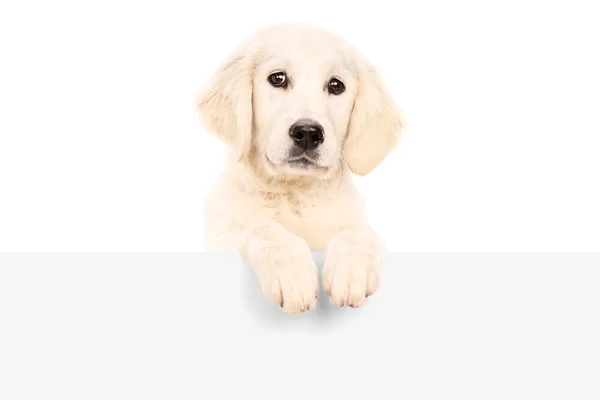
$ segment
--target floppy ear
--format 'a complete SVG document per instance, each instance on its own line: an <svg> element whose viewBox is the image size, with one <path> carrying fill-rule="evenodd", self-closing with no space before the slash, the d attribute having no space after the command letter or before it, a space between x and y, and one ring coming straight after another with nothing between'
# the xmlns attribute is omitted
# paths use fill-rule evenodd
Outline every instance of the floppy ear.
<svg viewBox="0 0 600 400"><path fill-rule="evenodd" d="M367 65L358 75L358 89L349 125L348 134L344 147L345 159L351 171L356 175L363 176L367 174L380 164L383 160L395 147L399 138L403 125L401 116L377 71L371 66Z"/></svg>
<svg viewBox="0 0 600 400"><path fill-rule="evenodd" d="M215 73L206 89L201 93L198 104L202 121L207 128L224 142L233 148L235 156L239 161L248 152L251 140L253 115L252 110L252 63L247 55L236 53L221 65Z"/></svg>

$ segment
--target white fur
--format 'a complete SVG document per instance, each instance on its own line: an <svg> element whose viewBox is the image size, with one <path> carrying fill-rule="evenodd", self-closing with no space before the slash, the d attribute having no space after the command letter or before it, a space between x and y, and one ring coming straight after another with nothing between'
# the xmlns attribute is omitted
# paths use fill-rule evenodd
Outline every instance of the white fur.
<svg viewBox="0 0 600 400"><path fill-rule="evenodd" d="M230 146L230 162L205 202L205 248L210 251L238 251L247 260L260 282L265 296L290 313L302 313L314 307L318 290L317 270L311 259L310 251L327 251L321 280L332 302L344 306L360 307L377 290L384 245L367 223L361 198L353 187L350 174L365 175L375 168L395 146L402 127L400 115L377 72L350 44L328 31L306 25L289 24L268 27L258 32L244 42L218 70L200 97L199 105L202 119L208 129ZM324 127L324 142L319 146L315 164L309 168L293 167L287 162L293 143L287 132L292 123L303 118L313 119ZM291 80L288 89L272 87L267 80L272 71L285 70ZM327 82L333 76L341 78L347 90L336 97L326 91Z"/></svg>

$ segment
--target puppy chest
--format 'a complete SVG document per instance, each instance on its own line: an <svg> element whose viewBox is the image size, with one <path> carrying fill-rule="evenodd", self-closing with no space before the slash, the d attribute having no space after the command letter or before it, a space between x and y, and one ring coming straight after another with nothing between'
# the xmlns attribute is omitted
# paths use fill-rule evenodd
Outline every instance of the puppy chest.
<svg viewBox="0 0 600 400"><path fill-rule="evenodd" d="M274 218L276 220L289 231L294 234L303 238L309 245L312 249L324 249L329 238L344 226L348 224L350 219L346 209L335 202L317 198L298 198L290 195L290 197L282 198L275 211Z"/></svg>

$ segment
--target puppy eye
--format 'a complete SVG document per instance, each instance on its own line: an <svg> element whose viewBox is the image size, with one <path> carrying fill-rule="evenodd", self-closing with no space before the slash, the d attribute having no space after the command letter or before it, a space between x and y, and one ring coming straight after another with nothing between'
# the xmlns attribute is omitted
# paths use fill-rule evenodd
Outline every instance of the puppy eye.
<svg viewBox="0 0 600 400"><path fill-rule="evenodd" d="M275 72L270 75L269 74L268 80L272 86L277 87L281 87L286 88L287 86L288 81L287 76L284 72L278 71L280 72Z"/></svg>
<svg viewBox="0 0 600 400"><path fill-rule="evenodd" d="M332 78L329 82L327 87L330 94L338 95L344 92L345 90L345 85L340 80L336 78Z"/></svg>

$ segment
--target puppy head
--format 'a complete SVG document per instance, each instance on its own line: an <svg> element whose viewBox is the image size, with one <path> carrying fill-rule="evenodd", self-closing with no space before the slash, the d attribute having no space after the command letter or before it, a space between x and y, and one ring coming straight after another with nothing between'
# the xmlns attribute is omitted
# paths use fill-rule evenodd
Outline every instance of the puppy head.
<svg viewBox="0 0 600 400"><path fill-rule="evenodd" d="M345 162L354 174L365 175L376 167L395 146L402 127L400 116L376 70L350 45L338 37L322 29L304 25L278 25L261 30L241 45L218 70L199 101L201 115L207 128L231 146L238 160L246 159L270 176L312 176L324 178L330 175Z"/></svg>

